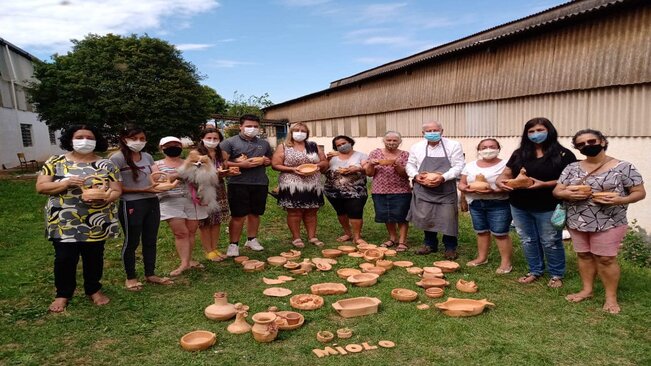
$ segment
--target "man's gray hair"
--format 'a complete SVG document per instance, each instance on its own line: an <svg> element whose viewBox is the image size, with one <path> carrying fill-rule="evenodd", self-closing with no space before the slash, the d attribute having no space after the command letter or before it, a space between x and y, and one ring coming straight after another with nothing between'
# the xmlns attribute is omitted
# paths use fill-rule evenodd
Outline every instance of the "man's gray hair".
<svg viewBox="0 0 651 366"><path fill-rule="evenodd" d="M422 124L422 128L424 131L425 126L433 124L437 125L438 128L442 130L443 128L442 124L440 122L434 121L429 121Z"/></svg>

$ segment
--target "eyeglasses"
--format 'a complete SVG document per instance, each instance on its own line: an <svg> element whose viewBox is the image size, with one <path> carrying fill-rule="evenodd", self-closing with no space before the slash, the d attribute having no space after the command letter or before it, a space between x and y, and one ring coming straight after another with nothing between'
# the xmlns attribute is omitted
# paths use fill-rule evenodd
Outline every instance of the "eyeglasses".
<svg viewBox="0 0 651 366"><path fill-rule="evenodd" d="M574 146L578 149L580 149L587 145L595 145L599 143L599 140L597 139L590 139L584 142L575 143Z"/></svg>

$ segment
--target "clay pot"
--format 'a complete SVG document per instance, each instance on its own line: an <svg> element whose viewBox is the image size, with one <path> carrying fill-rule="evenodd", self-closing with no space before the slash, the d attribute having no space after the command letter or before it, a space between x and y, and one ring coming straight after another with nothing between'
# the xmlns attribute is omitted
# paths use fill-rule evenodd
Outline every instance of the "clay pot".
<svg viewBox="0 0 651 366"><path fill-rule="evenodd" d="M400 288L396 288L391 291L391 297L392 297L397 300L403 302L410 302L416 300L418 296L418 294L414 291L408 289Z"/></svg>
<svg viewBox="0 0 651 366"><path fill-rule="evenodd" d="M346 339L351 338L353 333L351 329L347 328L341 328L337 330L337 337L340 339Z"/></svg>
<svg viewBox="0 0 651 366"><path fill-rule="evenodd" d="M236 315L236 320L227 327L227 332L234 334L243 334L251 331L251 325L246 321L246 317L249 316L247 312L249 308L248 306L240 304L236 304L235 307L237 312Z"/></svg>
<svg viewBox="0 0 651 366"><path fill-rule="evenodd" d="M322 251L322 255L327 258L336 258L342 255L344 253L340 250L336 249L325 249L323 250Z"/></svg>
<svg viewBox="0 0 651 366"><path fill-rule="evenodd" d="M379 275L383 275L386 271L386 269L382 267L374 266L370 267L368 267L363 269L363 272L366 273L371 273Z"/></svg>
<svg viewBox="0 0 651 366"><path fill-rule="evenodd" d="M281 266L283 265L288 261L287 258L280 256L274 256L267 258L267 261L270 265L275 266Z"/></svg>
<svg viewBox="0 0 651 366"><path fill-rule="evenodd" d="M264 295L272 297L284 297L289 295L293 292L292 291L288 289L279 287L272 287L264 290L263 293Z"/></svg>
<svg viewBox="0 0 651 366"><path fill-rule="evenodd" d="M214 303L205 308L204 313L206 317L212 320L217 320L219 321L228 320L234 317L236 313L235 305L228 303L227 293L223 292L218 292L214 294Z"/></svg>
<svg viewBox="0 0 651 366"><path fill-rule="evenodd" d="M449 261L445 260L443 261L439 261L433 262L433 266L440 268L443 273L448 273L457 271L460 267L460 265L453 261Z"/></svg>
<svg viewBox="0 0 651 366"><path fill-rule="evenodd" d="M337 274L340 278L345 279L346 279L350 276L361 273L361 271L356 269L350 268L342 268L338 270L337 269Z"/></svg>
<svg viewBox="0 0 651 366"><path fill-rule="evenodd" d="M316 336L316 337L318 341L323 343L327 343L333 340L334 339L334 335L332 332L326 331L319 331Z"/></svg>
<svg viewBox="0 0 651 366"><path fill-rule="evenodd" d="M291 249L293 250L288 250L290 251L280 253L280 256L284 257L291 261L291 260L295 260L301 257L301 251L295 250Z"/></svg>
<svg viewBox="0 0 651 366"><path fill-rule="evenodd" d="M384 166L393 165L395 163L396 159L380 159L379 161L378 159L378 164Z"/></svg>
<svg viewBox="0 0 651 366"><path fill-rule="evenodd" d="M312 258L311 262L315 264L315 265L319 262L325 263L327 264L334 265L338 263L337 260L330 258L320 258L316 257L318 258Z"/></svg>
<svg viewBox="0 0 651 366"><path fill-rule="evenodd" d="M445 314L452 317L463 317L477 315L481 313L487 307L492 308L496 305L484 299L478 300L453 298L449 297L446 302L435 304L435 306Z"/></svg>
<svg viewBox="0 0 651 366"><path fill-rule="evenodd" d="M150 174L150 180L154 188L159 191L168 191L175 188L180 184L180 180L176 180L172 183L169 179L169 177L167 173L161 171L157 171Z"/></svg>
<svg viewBox="0 0 651 366"><path fill-rule="evenodd" d="M373 249L367 249L364 253L364 259L369 262L375 262L375 261L383 258L384 257L384 253L376 248L371 248Z"/></svg>
<svg viewBox="0 0 651 366"><path fill-rule="evenodd" d="M592 198L596 201L598 202L600 198L614 198L620 195L616 192L610 192L606 191L604 192L596 192L592 193Z"/></svg>
<svg viewBox="0 0 651 366"><path fill-rule="evenodd" d="M377 260L375 264L376 266L384 268L387 270L393 268L393 261L387 260Z"/></svg>
<svg viewBox="0 0 651 366"><path fill-rule="evenodd" d="M108 199L112 191L109 187L108 180L104 178L97 175L90 175L85 178L81 186L82 192L82 200L86 201L99 200L104 200ZM85 183L90 180L90 186Z"/></svg>
<svg viewBox="0 0 651 366"><path fill-rule="evenodd" d="M293 296L290 300L290 304L293 308L301 310L314 310L320 308L324 305L324 300L321 296L310 294L300 294Z"/></svg>
<svg viewBox="0 0 651 366"><path fill-rule="evenodd" d="M409 274L419 275L419 274L423 273L423 269L419 267L408 267L406 269Z"/></svg>
<svg viewBox="0 0 651 366"><path fill-rule="evenodd" d="M449 285L449 282L439 278L433 278L429 279L420 279L422 280L418 282L415 284L426 289L432 287L444 287Z"/></svg>
<svg viewBox="0 0 651 366"><path fill-rule="evenodd" d="M359 266L362 270L362 271L369 268L374 267L376 266L372 263L364 262L365 263L361 263Z"/></svg>
<svg viewBox="0 0 651 366"><path fill-rule="evenodd" d="M478 287L474 281L466 281L462 279L459 279L456 284L456 289L462 292L469 293L475 293L478 291Z"/></svg>
<svg viewBox="0 0 651 366"><path fill-rule="evenodd" d="M238 264L242 264L244 262L249 260L249 257L245 256L239 256L234 258L234 262Z"/></svg>
<svg viewBox="0 0 651 366"><path fill-rule="evenodd" d="M359 297L355 298L351 298L337 301L331 305L343 318L348 318L367 315L377 313L381 301L377 298L367 297Z"/></svg>
<svg viewBox="0 0 651 366"><path fill-rule="evenodd" d="M348 282L358 287L369 287L377 283L377 278L378 280L379 275L372 273L362 273L355 275L349 276L347 279Z"/></svg>
<svg viewBox="0 0 651 366"><path fill-rule="evenodd" d="M336 248L341 251L346 254L350 253L355 252L357 249L353 246L351 246L343 245Z"/></svg>
<svg viewBox="0 0 651 366"><path fill-rule="evenodd" d="M297 169L301 174L307 175L311 175L316 174L319 170L319 169L318 165L309 163L307 164L303 164L298 166Z"/></svg>
<svg viewBox="0 0 651 366"><path fill-rule="evenodd" d="M329 271L332 269L332 265L329 264L325 262L317 262L316 265L317 270L322 271Z"/></svg>
<svg viewBox="0 0 651 366"><path fill-rule="evenodd" d="M517 189L527 188L534 184L533 180L529 177L528 177L526 173L526 169L523 167L516 178L504 180L504 184L512 188Z"/></svg>
<svg viewBox="0 0 651 366"><path fill-rule="evenodd" d="M371 244L358 244L356 247L360 253L364 253L365 251L369 249L373 249L377 248L377 245Z"/></svg>
<svg viewBox="0 0 651 366"><path fill-rule="evenodd" d="M469 189L476 191L487 191L491 189L490 185L487 181L484 175L480 173L475 177L475 181L471 183L468 185Z"/></svg>
<svg viewBox="0 0 651 366"><path fill-rule="evenodd" d="M431 298L439 298L443 296L445 291L444 290L443 288L437 287L432 287L425 289L425 295Z"/></svg>
<svg viewBox="0 0 651 366"><path fill-rule="evenodd" d="M180 344L182 348L188 351L195 351L204 350L210 347L216 343L216 334L208 331L200 330L190 332L181 337Z"/></svg>
<svg viewBox="0 0 651 366"><path fill-rule="evenodd" d="M424 267L423 269L422 278L441 278L445 277L443 272L440 268L436 267Z"/></svg>
<svg viewBox="0 0 651 366"><path fill-rule="evenodd" d="M311 260L307 259L303 259L305 260L300 264L300 269L306 273L312 271L314 264L309 261Z"/></svg>
<svg viewBox="0 0 651 366"><path fill-rule="evenodd" d="M279 320L276 314L271 312L261 312L253 315L252 320L255 322L251 330L253 337L257 342L266 343L273 341L277 337L278 331L278 326Z"/></svg>
<svg viewBox="0 0 651 366"><path fill-rule="evenodd" d="M297 312L289 311L281 311L276 313L278 317L284 320L283 324L279 324L279 330L292 330L297 329L303 325L305 320L302 314Z"/></svg>
<svg viewBox="0 0 651 366"><path fill-rule="evenodd" d="M315 284L310 287L311 293L315 295L332 295L343 294L347 292L347 289L345 285L340 283L321 283L319 284Z"/></svg>
<svg viewBox="0 0 651 366"><path fill-rule="evenodd" d="M301 265L302 264L291 261L287 261L283 266L284 268L291 269L296 269L300 267Z"/></svg>
<svg viewBox="0 0 651 366"><path fill-rule="evenodd" d="M413 262L407 261L395 261L393 262L394 266L403 267L411 267L413 266Z"/></svg>
<svg viewBox="0 0 651 366"><path fill-rule="evenodd" d="M243 263L243 268L244 272L256 272L264 270L265 266L265 262L254 260L252 261L250 260Z"/></svg>
<svg viewBox="0 0 651 366"><path fill-rule="evenodd" d="M443 174L440 172L427 172L425 173L421 173L419 174L423 174L425 179L426 180L431 182L437 179Z"/></svg>

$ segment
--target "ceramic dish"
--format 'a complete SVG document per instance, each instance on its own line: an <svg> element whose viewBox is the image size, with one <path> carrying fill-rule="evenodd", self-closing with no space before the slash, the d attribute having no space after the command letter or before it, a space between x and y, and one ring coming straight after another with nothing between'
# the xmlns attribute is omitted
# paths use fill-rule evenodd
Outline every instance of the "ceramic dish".
<svg viewBox="0 0 651 366"><path fill-rule="evenodd" d="M378 298L368 297L359 297L355 298L352 298L340 300L332 304L332 306L343 318L348 318L367 315L377 313L381 302Z"/></svg>
<svg viewBox="0 0 651 366"><path fill-rule="evenodd" d="M378 279L379 275L372 273L362 273L360 274L353 275L347 278L347 281L352 284L359 287L368 287L376 284Z"/></svg>
<svg viewBox="0 0 651 366"><path fill-rule="evenodd" d="M324 305L324 300L321 296L310 294L300 294L294 296L290 298L290 304L293 308L301 310L314 310L320 308Z"/></svg>
<svg viewBox="0 0 651 366"><path fill-rule="evenodd" d="M347 279L348 277L353 275L362 273L360 270L352 268L341 268L336 272L339 277L343 279Z"/></svg>
<svg viewBox="0 0 651 366"><path fill-rule="evenodd" d="M391 297L399 301L404 302L410 302L416 300L418 296L417 292L416 292L412 290L401 288L396 288L391 291Z"/></svg>
<svg viewBox="0 0 651 366"><path fill-rule="evenodd" d="M453 317L462 317L478 315L487 307L492 308L496 305L484 299L478 300L453 298L449 297L446 302L435 304L435 307L442 311L446 315Z"/></svg>
<svg viewBox="0 0 651 366"><path fill-rule="evenodd" d="M216 334L208 331L200 330L190 332L181 337L180 344L182 348L188 351L195 351L204 350L210 347L216 343Z"/></svg>

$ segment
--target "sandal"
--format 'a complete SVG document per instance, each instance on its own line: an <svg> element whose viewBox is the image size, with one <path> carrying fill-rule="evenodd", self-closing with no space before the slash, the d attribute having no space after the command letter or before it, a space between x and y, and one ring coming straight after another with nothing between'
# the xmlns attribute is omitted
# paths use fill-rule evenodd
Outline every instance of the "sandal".
<svg viewBox="0 0 651 366"><path fill-rule="evenodd" d="M383 247L388 248L392 247L397 244L396 243L395 241L390 239L380 245L380 247Z"/></svg>
<svg viewBox="0 0 651 366"><path fill-rule="evenodd" d="M538 275L536 275L532 273L528 273L524 276L519 278L518 281L519 283L524 284L529 284L534 282L538 280L541 277Z"/></svg>
<svg viewBox="0 0 651 366"><path fill-rule="evenodd" d="M560 288L563 286L563 282L561 277L555 276L553 276L546 285L550 288Z"/></svg>
<svg viewBox="0 0 651 366"><path fill-rule="evenodd" d="M153 275L155 276L150 276L146 277L146 281L150 283L162 285L170 285L174 283L170 278L166 277L161 277L157 276Z"/></svg>
<svg viewBox="0 0 651 366"><path fill-rule="evenodd" d="M482 262L471 261L467 262L466 265L468 267L476 267L484 265L488 263L488 260L486 260Z"/></svg>
<svg viewBox="0 0 651 366"><path fill-rule="evenodd" d="M318 239L319 238L313 237L315 238L309 239L309 242L318 247L322 247L326 244Z"/></svg>
<svg viewBox="0 0 651 366"><path fill-rule="evenodd" d="M504 268L498 268L495 272L496 274L500 274L501 275L511 273L511 272L513 268L514 267L510 266L509 267L502 269Z"/></svg>
<svg viewBox="0 0 651 366"><path fill-rule="evenodd" d="M301 238L297 238L292 241L292 245L297 248L304 248L305 245Z"/></svg>
<svg viewBox="0 0 651 366"><path fill-rule="evenodd" d="M398 245L395 250L397 251L395 252L405 252L409 249L406 243L398 243Z"/></svg>
<svg viewBox="0 0 651 366"><path fill-rule="evenodd" d="M577 303L591 299L593 297L592 293L588 294L583 294L579 292L580 293L568 294L565 298L566 300L573 303Z"/></svg>
<svg viewBox="0 0 651 366"><path fill-rule="evenodd" d="M214 250L205 254L205 258L213 262L220 262L226 259L227 257L219 251L218 250Z"/></svg>
<svg viewBox="0 0 651 366"><path fill-rule="evenodd" d="M346 234L342 236L341 236L336 239L337 242L344 242L351 241L352 239L352 237L350 235Z"/></svg>

